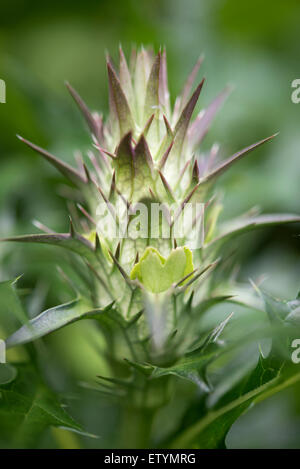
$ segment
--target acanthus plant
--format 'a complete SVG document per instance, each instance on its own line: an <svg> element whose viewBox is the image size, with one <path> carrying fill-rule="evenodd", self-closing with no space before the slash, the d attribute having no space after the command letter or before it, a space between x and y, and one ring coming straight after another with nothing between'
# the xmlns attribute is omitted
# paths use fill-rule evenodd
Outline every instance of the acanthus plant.
<svg viewBox="0 0 300 469"><path fill-rule="evenodd" d="M77 295L71 302L54 307L29 320L24 319L24 324L6 340L7 347L23 346L75 321L91 319L105 338L107 346L105 358L111 375L96 377L100 400L108 393L113 399L128 430L115 444L125 447L223 447L227 433L233 422L253 403L300 379L300 372L289 364L286 345L298 327L300 299L286 303L274 299L256 287L257 296L247 295L247 301L235 294L237 287L228 268L230 257L228 241L250 230L274 224L300 222L298 215L262 215L251 212L225 224L217 222L222 208L215 184L220 176L243 157L274 137L269 137L247 147L224 160L219 159L216 145L204 154L199 147L215 115L229 93L226 87L207 108L191 119L205 80L192 93L192 87L202 60L198 60L172 110L168 88L165 49L155 56L152 50L142 49L137 52L133 51L129 67L121 49L118 72L111 59L107 59L110 113L107 121L98 113L92 113L75 90L67 83L68 89L82 112L92 136L88 162L80 161L76 170L41 148L21 137L23 141L57 168L78 190L77 214L71 216L69 233L55 233L45 228L45 233L9 238L8 241L50 244L70 251L81 258L81 280L75 287ZM161 223L173 227L175 217L182 212L186 204L203 204L204 212L200 226L201 245L194 247L190 240L199 237L199 223L192 223L184 237L176 238L171 228L169 237L110 237L101 227L98 208L103 203L109 212L116 213L121 206L129 213L128 225L136 223L135 205L142 202L148 207L155 203L178 206L177 215L169 212L164 215ZM44 392L36 394L22 387L22 380L28 371L24 364L10 379L4 380L1 387L0 415L9 416L15 404L21 417L32 404L36 407L36 416L29 414L27 430L36 435L48 426L60 426L80 432L80 427L61 408L55 394L42 383L38 382ZM235 309L242 305L267 314L271 323L259 331L254 328L251 333L232 338L225 331ZM266 354L260 353L256 366L235 378L223 372L246 343L256 343L267 337L273 339L273 345ZM162 409L177 399L183 383L189 381L181 417L174 420L173 427L158 437L155 431ZM224 319L210 331L201 319L218 304L226 314ZM224 385L223 393L214 393ZM14 292L14 281L8 284ZM23 425L17 418L16 425Z"/></svg>

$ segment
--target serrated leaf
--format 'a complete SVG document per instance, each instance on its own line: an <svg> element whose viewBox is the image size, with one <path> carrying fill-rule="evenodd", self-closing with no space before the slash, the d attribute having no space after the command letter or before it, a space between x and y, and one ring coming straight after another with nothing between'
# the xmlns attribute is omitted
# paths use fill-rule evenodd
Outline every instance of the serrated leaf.
<svg viewBox="0 0 300 469"><path fill-rule="evenodd" d="M215 345L219 337L222 333L227 324L234 314L232 312L226 319L219 324L208 334L207 335L200 345L191 351L186 354L188 356L196 356L203 353L208 349L211 351L212 347L210 346Z"/></svg>
<svg viewBox="0 0 300 469"><path fill-rule="evenodd" d="M182 359L176 364L172 366L166 368L158 367L153 367L153 371L150 378L159 378L163 376L173 375L177 377L185 379L190 381L197 385L201 391L209 392L210 388L206 375L206 370L207 366L213 359L217 358L217 354L215 350L199 356L193 357L186 357Z"/></svg>
<svg viewBox="0 0 300 469"><path fill-rule="evenodd" d="M51 426L60 427L81 433L82 429L63 409L56 396L42 381L35 370L29 365L18 365L18 377L8 384L4 385L0 385L0 440L6 447L19 448L32 448L37 445L45 430Z"/></svg>
<svg viewBox="0 0 300 469"><path fill-rule="evenodd" d="M80 298L78 298L70 302L46 310L23 326L10 336L6 341L7 348L27 343L35 340L78 320L94 318L111 307L111 304L102 309L95 309L84 300Z"/></svg>
<svg viewBox="0 0 300 469"><path fill-rule="evenodd" d="M207 376L207 368L210 363L217 359L224 350L217 342L220 335L223 331L226 325L232 316L231 314L207 335L202 339L201 344L189 352L185 353L184 357L175 364L169 367L164 368L160 367L153 367L152 378L159 378L163 376L172 375L191 381L197 385L200 390L207 393L211 390L211 386Z"/></svg>
<svg viewBox="0 0 300 469"><path fill-rule="evenodd" d="M271 349L272 353L287 360L290 358L290 351L289 346L291 342L291 335L298 334L299 330L295 327L295 333L292 326L299 326L299 313L296 306L294 309L295 303L281 300L274 297L258 287L252 281L252 284L258 294L261 298L264 306L264 309L268 315L269 320L271 325L278 328L280 333L274 335L272 339L272 347ZM291 325L292 327L287 327Z"/></svg>
<svg viewBox="0 0 300 469"><path fill-rule="evenodd" d="M218 405L217 408L205 412L205 417L195 418L195 422L183 430L178 436L174 438L170 445L171 448L187 448L194 447L204 449L209 449L224 448L226 436L230 428L240 415L246 411L253 402L264 399L270 395L275 393L299 381L300 379L300 373L296 371L293 375L281 373L281 368L278 363L274 365L271 358L264 359L262 356L257 366L249 376L247 380L243 380L237 387L229 392Z"/></svg>

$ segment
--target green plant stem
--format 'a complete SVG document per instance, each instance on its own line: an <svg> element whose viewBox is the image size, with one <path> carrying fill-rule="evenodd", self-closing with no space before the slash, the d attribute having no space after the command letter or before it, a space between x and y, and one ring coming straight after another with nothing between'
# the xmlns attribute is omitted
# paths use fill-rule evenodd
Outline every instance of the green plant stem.
<svg viewBox="0 0 300 469"><path fill-rule="evenodd" d="M138 408L126 406L123 410L122 416L121 433L120 437L121 448L146 449L150 447L150 441L152 424L155 413L155 409Z"/></svg>

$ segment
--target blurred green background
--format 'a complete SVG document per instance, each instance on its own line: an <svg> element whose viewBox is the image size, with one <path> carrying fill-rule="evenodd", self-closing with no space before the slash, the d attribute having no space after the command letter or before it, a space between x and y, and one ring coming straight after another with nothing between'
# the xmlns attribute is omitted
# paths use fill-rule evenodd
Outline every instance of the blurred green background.
<svg viewBox="0 0 300 469"><path fill-rule="evenodd" d="M207 81L199 104L205 107L228 82L235 86L234 91L220 112L203 144L204 151L214 142L221 143L223 157L280 130L275 140L236 165L222 181L226 191L224 216L236 215L257 204L266 212L300 212L300 106L291 102L291 82L300 76L299 24L300 18L300 4L298 0L275 1L203 0L103 0L35 2L31 0L2 0L0 7L0 78L5 80L7 88L7 104L0 104L0 236L33 232L32 220L37 219L56 230L67 230L67 208L63 196L63 179L36 155L17 140L17 133L72 163L74 152L78 149L84 152L89 148L90 139L83 122L64 86L64 81L68 79L84 98L91 109L108 111L105 52L109 50L113 57L117 57L119 42L128 54L132 45L153 44L156 49L161 45L167 46L170 90L173 97L180 91L186 76L201 52L206 55L199 77L205 76ZM265 287L278 296L294 299L300 286L300 240L297 227L282 227L268 230L241 239L240 254L245 263L239 278L245 280L266 274ZM230 447L300 447L300 401L296 390L291 390L259 405L234 425L227 440ZM38 281L38 299L27 306L35 315L41 303L51 306L65 299L60 277L56 274L55 265L62 259L50 248L0 245L0 281L24 273L23 287L34 287ZM75 351L79 349L82 331L74 327L76 342ZM81 371L84 366L82 357L77 352L77 366ZM87 366L87 376L92 375L98 363ZM272 428L272 435L266 429Z"/></svg>

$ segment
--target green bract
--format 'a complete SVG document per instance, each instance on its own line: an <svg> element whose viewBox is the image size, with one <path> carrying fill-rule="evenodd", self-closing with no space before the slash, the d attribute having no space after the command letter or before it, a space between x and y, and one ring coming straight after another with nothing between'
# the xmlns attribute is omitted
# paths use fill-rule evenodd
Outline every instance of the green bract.
<svg viewBox="0 0 300 469"><path fill-rule="evenodd" d="M183 279L194 271L193 265L192 252L186 247L176 249L172 251L167 259L161 256L155 248L148 247L139 261L132 270L130 276L131 279L138 279L145 287L145 288L153 293L161 293L182 280L182 284L184 283Z"/></svg>

